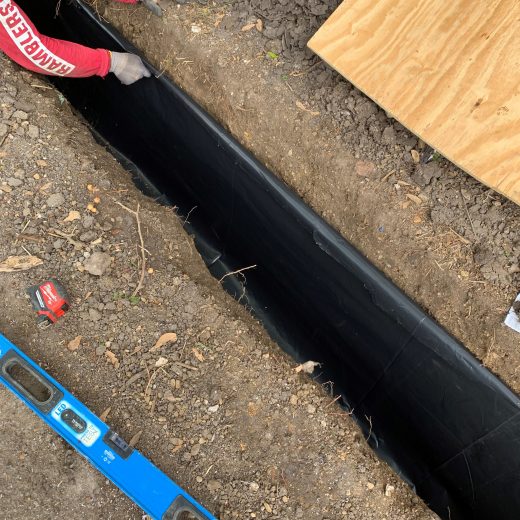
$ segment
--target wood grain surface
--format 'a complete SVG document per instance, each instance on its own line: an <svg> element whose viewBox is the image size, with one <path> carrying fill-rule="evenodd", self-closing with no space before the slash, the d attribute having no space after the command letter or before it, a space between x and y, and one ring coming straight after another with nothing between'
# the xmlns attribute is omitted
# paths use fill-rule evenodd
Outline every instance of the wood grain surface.
<svg viewBox="0 0 520 520"><path fill-rule="evenodd" d="M309 42L309 47L324 60L409 129L453 162L482 182L520 204L520 0L345 0Z"/></svg>

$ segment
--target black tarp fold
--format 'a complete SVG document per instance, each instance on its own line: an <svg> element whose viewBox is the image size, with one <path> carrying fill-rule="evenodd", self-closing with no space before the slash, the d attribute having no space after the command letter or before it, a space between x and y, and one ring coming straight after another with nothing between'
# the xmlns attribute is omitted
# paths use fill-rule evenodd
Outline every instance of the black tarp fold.
<svg viewBox="0 0 520 520"><path fill-rule="evenodd" d="M351 410L374 447L439 515L446 519L517 519L520 515L520 407L518 398L456 341L244 149L176 85L162 75L125 88L114 77L55 81L74 107L85 117L96 133L161 192L189 218L198 248L215 276L256 264L241 278L226 277L229 290L251 307L276 341L297 359L321 361L324 380L334 381L334 392L342 394L344 405ZM79 2L62 1L59 16L55 18L55 0L21 0L22 5L42 32L89 45L117 50L134 50L122 37Z"/></svg>

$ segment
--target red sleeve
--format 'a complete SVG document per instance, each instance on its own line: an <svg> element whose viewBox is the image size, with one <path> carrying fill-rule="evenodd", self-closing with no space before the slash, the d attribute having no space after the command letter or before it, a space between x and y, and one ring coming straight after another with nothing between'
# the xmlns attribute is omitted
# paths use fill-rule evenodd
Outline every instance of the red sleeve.
<svg viewBox="0 0 520 520"><path fill-rule="evenodd" d="M93 49L73 43L44 36L39 33L27 16L17 5L13 0L0 0L0 49L12 59L25 68L42 74L72 77L105 76L109 73L110 63L110 55L108 51L103 49Z"/></svg>

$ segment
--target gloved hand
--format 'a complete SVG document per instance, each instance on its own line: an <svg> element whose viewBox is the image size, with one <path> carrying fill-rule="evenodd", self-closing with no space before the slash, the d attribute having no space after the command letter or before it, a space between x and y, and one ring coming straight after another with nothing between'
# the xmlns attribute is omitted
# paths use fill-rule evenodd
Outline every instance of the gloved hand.
<svg viewBox="0 0 520 520"><path fill-rule="evenodd" d="M142 4L154 14L159 17L161 17L163 13L161 8L157 0L141 0Z"/></svg>
<svg viewBox="0 0 520 520"><path fill-rule="evenodd" d="M110 72L114 73L119 80L125 85L129 85L139 80L144 77L149 77L152 75L145 66L139 56L129 53L110 52L111 56L111 61Z"/></svg>

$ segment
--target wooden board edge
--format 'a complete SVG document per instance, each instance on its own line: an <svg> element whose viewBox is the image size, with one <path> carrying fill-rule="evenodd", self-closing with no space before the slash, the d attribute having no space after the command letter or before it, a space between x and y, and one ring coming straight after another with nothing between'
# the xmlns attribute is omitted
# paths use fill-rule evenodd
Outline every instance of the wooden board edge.
<svg viewBox="0 0 520 520"><path fill-rule="evenodd" d="M361 88L351 79L346 75L338 70L324 59L320 53L312 47L313 40L321 29L321 27L307 43L307 47L321 59L325 64L336 72L354 86L358 90L361 92L375 103L388 114L410 132L436 151L437 151L446 159L466 174L470 176L485 186L500 194L500 195L520 206L520 194L516 196L506 193L499 188L488 183L464 168L455 160L454 160L449 156L438 150L434 143L430 142L421 135L412 130L397 117L396 117L392 111L387 108L376 99L373 98Z"/></svg>

